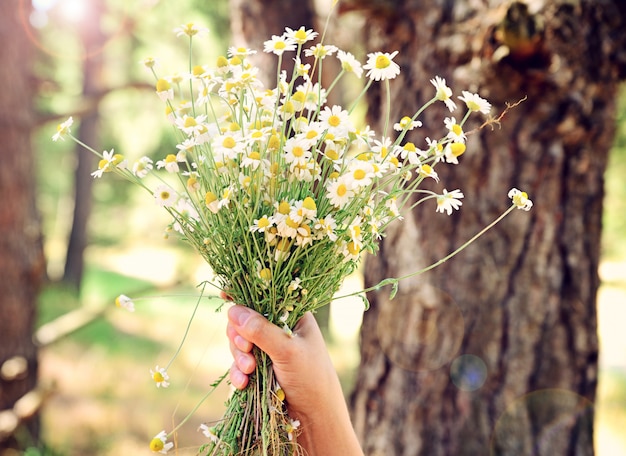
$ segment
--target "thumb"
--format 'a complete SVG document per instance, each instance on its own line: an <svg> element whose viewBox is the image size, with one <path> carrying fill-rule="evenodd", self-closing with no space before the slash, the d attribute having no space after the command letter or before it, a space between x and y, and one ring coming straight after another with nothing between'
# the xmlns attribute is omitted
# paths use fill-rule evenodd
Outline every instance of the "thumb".
<svg viewBox="0 0 626 456"><path fill-rule="evenodd" d="M256 311L241 305L236 305L228 309L228 318L230 323L237 333L250 342L269 355L272 359L280 354L288 337L286 333L279 327L271 323L264 317Z"/></svg>

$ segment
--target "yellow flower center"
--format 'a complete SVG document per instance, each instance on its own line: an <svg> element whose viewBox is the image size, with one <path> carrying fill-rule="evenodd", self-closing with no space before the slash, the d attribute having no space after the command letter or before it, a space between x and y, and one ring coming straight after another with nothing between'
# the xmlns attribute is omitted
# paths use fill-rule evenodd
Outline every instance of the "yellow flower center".
<svg viewBox="0 0 626 456"><path fill-rule="evenodd" d="M379 55L376 59L375 66L378 69L383 69L389 67L391 61L387 56L383 55Z"/></svg>
<svg viewBox="0 0 626 456"><path fill-rule="evenodd" d="M164 381L165 380L164 377L161 372L157 371L153 373L153 379L156 383L160 383Z"/></svg>
<svg viewBox="0 0 626 456"><path fill-rule="evenodd" d="M346 185L342 183L337 187L336 192L338 196L342 197L347 193L347 189Z"/></svg>
<svg viewBox="0 0 626 456"><path fill-rule="evenodd" d="M197 123L194 117L191 117L189 116L185 118L184 125L185 128L189 128L192 127L197 126Z"/></svg>
<svg viewBox="0 0 626 456"><path fill-rule="evenodd" d="M347 249L350 254L353 255L358 255L360 251L360 247L355 243L353 242L349 242L347 245Z"/></svg>
<svg viewBox="0 0 626 456"><path fill-rule="evenodd" d="M305 42L307 38L307 36L306 31L302 28L300 28L294 35L294 39L297 41L301 42Z"/></svg>
<svg viewBox="0 0 626 456"><path fill-rule="evenodd" d="M156 85L156 90L157 92L161 92L169 90L171 87L170 83L167 80L163 79L158 79Z"/></svg>
<svg viewBox="0 0 626 456"><path fill-rule="evenodd" d="M316 204L313 198L311 197L306 197L303 201L303 207L308 210L316 210Z"/></svg>
<svg viewBox="0 0 626 456"><path fill-rule="evenodd" d="M217 200L217 196L212 192L210 192L210 191L206 193L205 198L205 204L208 206Z"/></svg>
<svg viewBox="0 0 626 456"><path fill-rule="evenodd" d="M338 151L333 149L330 149L325 151L325 155L331 160L337 160L339 159L339 155Z"/></svg>
<svg viewBox="0 0 626 456"><path fill-rule="evenodd" d="M417 150L416 146L411 142L409 142L404 145L404 150L408 152L416 152Z"/></svg>
<svg viewBox="0 0 626 456"><path fill-rule="evenodd" d="M231 149L236 146L236 141L231 137L229 136L225 138L222 143L223 147Z"/></svg>
<svg viewBox="0 0 626 456"><path fill-rule="evenodd" d="M294 156L295 157L302 157L304 154L304 150L302 147L298 146L294 146L292 149L292 153Z"/></svg>
<svg viewBox="0 0 626 456"><path fill-rule="evenodd" d="M151 441L149 446L151 451L156 452L162 451L164 447L164 443L158 438L153 438Z"/></svg>
<svg viewBox="0 0 626 456"><path fill-rule="evenodd" d="M165 162L168 163L172 163L176 162L176 156L172 154L168 154L165 159Z"/></svg>
<svg viewBox="0 0 626 456"><path fill-rule="evenodd" d="M328 124L333 127L336 127L340 125L341 124L341 120L338 116L334 115L331 115L328 120Z"/></svg>
<svg viewBox="0 0 626 456"><path fill-rule="evenodd" d="M223 68L228 66L229 64L227 58L224 56L220 56L217 58L216 65L219 68Z"/></svg>
<svg viewBox="0 0 626 456"><path fill-rule="evenodd" d="M457 157L461 155L465 152L466 148L465 144L461 143L453 143L451 144L451 148L452 154L456 157Z"/></svg>
<svg viewBox="0 0 626 456"><path fill-rule="evenodd" d="M364 170L360 169L356 169L353 173L353 176L355 180L361 180L365 178L366 177L366 173Z"/></svg>
<svg viewBox="0 0 626 456"><path fill-rule="evenodd" d="M253 160L260 160L260 153L256 151L253 151L249 153L248 157Z"/></svg>
<svg viewBox="0 0 626 456"><path fill-rule="evenodd" d="M269 281L271 278L271 272L269 268L264 268L259 271L259 276L262 280Z"/></svg>
<svg viewBox="0 0 626 456"><path fill-rule="evenodd" d="M451 130L452 130L453 133L458 136L458 135L462 135L463 131L461 126L458 124L454 124Z"/></svg>
<svg viewBox="0 0 626 456"><path fill-rule="evenodd" d="M279 204L278 211L279 213L283 215L285 215L289 214L290 210L290 206L288 202L284 201L283 201Z"/></svg>
<svg viewBox="0 0 626 456"><path fill-rule="evenodd" d="M261 228L267 228L270 224L269 219L265 216L262 217L262 218L258 220L258 227Z"/></svg>

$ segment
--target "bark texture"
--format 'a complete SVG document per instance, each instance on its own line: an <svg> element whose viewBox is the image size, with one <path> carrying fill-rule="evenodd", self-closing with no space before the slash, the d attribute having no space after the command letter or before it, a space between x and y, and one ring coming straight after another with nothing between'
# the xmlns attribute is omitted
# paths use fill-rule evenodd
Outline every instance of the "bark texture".
<svg viewBox="0 0 626 456"><path fill-rule="evenodd" d="M5 43L0 49L0 85L3 89L0 93L0 193L2 200L0 208L0 454L7 448L19 448L16 437L19 433L21 442L30 443L37 440L37 421L35 416L26 420L27 426L15 429L21 418L19 411L13 410L16 402L35 387L37 379L37 351L32 339L32 334L35 316L37 290L45 273L39 220L35 209L33 159L31 151L30 135L34 120L32 104L35 84L32 72L32 45L26 33L28 13L18 0L0 2L0 42Z"/></svg>
<svg viewBox="0 0 626 456"><path fill-rule="evenodd" d="M626 6L620 1L539 1L530 9L511 1L371 1L345 2L344 9L361 9L368 19L365 40L369 51L399 51L400 77L392 82L392 121L411 114L435 93L429 79L436 75L444 77L458 96L461 89L479 92L494 104L493 114L526 96L526 100L505 116L500 128L480 130L469 136L468 149L458 166L437 166L442 183L434 188L462 189L466 197L461 211L449 217L434 212L434 203L421 205L390 229L378 256L366 262L366 286L420 269L446 255L494 219L508 206L507 193L512 186L527 191L536 205L530 213L517 211L454 259L427 274L401 282L399 294L390 302L387 290L369 293L371 309L365 313L361 335L361 363L351 401L355 425L366 455L593 455L593 406L597 381L598 338L595 328L604 172L614 132L617 82L625 76ZM447 110L442 104L422 117L424 128L409 139L420 145L423 136L441 137ZM369 94L369 120L379 130L383 112L380 91ZM478 116L464 130L479 127Z"/></svg>

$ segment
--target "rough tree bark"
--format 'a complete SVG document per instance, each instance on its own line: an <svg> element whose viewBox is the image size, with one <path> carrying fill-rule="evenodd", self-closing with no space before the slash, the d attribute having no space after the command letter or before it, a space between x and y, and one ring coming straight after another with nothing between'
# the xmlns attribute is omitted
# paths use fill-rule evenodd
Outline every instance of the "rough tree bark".
<svg viewBox="0 0 626 456"><path fill-rule="evenodd" d="M614 132L617 84L626 75L626 5L620 1L533 1L533 11L512 1L410 1L373 0L344 2L344 9L359 8L367 16L366 49L401 52L395 59L404 71L392 84L392 120L411 113L435 93L428 79L440 74L454 90L478 91L493 103L495 112L527 96L527 100L506 115L500 128L480 130L471 136L459 166L438 166L443 188L461 188L466 196L462 210L450 217L435 214L433 205L422 204L391 228L377 258L369 258L366 267L366 285L414 271L435 261L464 242L508 206L507 191L514 186L527 191L536 204L530 213L517 211L455 259L424 275L401 283L398 295L390 302L386 289L368 294L372 307L365 313L361 335L361 363L351 401L355 425L367 455L593 455L593 408L597 379L596 293L599 285L598 272L604 173ZM440 137L443 117L451 115L442 105L424 115L422 135ZM369 120L380 129L381 93L374 90L369 95ZM474 120L465 131L479 126ZM416 134L410 139L417 143L422 139Z"/></svg>
<svg viewBox="0 0 626 456"><path fill-rule="evenodd" d="M38 437L38 424L36 416L22 416L24 412L16 402L35 387L37 380L37 350L32 339L37 291L45 273L39 218L36 212L33 157L31 151L30 134L34 124L33 101L35 83L32 71L32 45L26 32L28 14L22 2L11 0L0 2L0 42L5 43L0 48L0 104L0 156L2 161L0 167L0 194L3 200L0 209L0 453L9 448L19 448L18 442L35 443Z"/></svg>

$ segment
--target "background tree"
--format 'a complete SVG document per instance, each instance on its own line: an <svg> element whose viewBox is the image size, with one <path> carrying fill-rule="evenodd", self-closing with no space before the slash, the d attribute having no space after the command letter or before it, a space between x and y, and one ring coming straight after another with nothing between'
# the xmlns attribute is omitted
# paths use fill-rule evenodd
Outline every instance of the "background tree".
<svg viewBox="0 0 626 456"><path fill-rule="evenodd" d="M507 114L499 129L473 131L460 167L440 166L437 170L448 189L461 188L466 196L462 210L450 217L434 216L433 207L420 206L391 228L378 257L368 259L365 274L366 285L414 271L441 258L489 222L508 205L506 195L511 186L527 190L535 205L531 213L515 213L458 257L424 276L402 282L399 293L391 303L386 290L368 294L372 307L364 316L361 338L361 363L352 402L356 427L367 455L593 454L593 405L597 381L596 293L599 285L598 272L604 173L615 127L615 103L619 81L626 73L626 4L618 1L574 1L535 2L533 11L519 2L501 1L479 2L379 1L344 2L344 10L358 7L367 18L366 49L400 52L396 59L404 72L392 84L392 119L400 119L434 95L429 79L440 74L454 90L478 91L493 103L495 113L526 96L526 100ZM451 114L442 106L424 115L422 135L438 136L442 118ZM379 129L382 116L380 92L369 92L369 122ZM465 131L479 127L475 120ZM409 139L417 143L422 139L415 135Z"/></svg>
<svg viewBox="0 0 626 456"><path fill-rule="evenodd" d="M0 168L0 193L2 200L0 207L0 314L0 452L8 448L19 448L19 443L27 444L37 440L38 432L37 418L24 410L25 401L16 407L17 402L36 387L37 375L37 350L32 339L37 292L45 272L41 239L40 225L35 206L35 187L30 139L34 118L32 104L35 86L32 70L33 47L26 32L25 23L29 15L23 2L13 0L0 2L0 42L12 44L0 46L0 84L5 89L0 92L0 135L2 139L0 154L2 161Z"/></svg>

